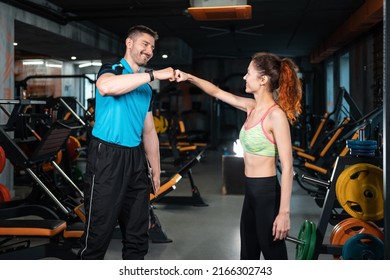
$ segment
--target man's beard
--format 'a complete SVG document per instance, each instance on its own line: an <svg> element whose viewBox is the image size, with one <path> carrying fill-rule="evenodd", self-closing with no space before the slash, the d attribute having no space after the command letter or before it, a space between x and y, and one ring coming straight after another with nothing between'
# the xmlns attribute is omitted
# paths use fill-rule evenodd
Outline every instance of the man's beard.
<svg viewBox="0 0 390 280"><path fill-rule="evenodd" d="M144 59L143 60L143 56L145 55L141 54L140 57L138 64L140 66L146 66L148 62L151 58L152 57Z"/></svg>

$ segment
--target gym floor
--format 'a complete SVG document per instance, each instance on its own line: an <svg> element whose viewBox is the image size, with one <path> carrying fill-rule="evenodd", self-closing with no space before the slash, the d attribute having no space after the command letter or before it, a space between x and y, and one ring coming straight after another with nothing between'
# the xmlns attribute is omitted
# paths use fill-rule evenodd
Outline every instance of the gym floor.
<svg viewBox="0 0 390 280"><path fill-rule="evenodd" d="M239 230L240 213L243 200L243 194L223 194L222 149L216 150L207 149L202 159L192 169L193 181L197 188L204 203L203 206L194 206L190 204L192 196L190 178L185 175L176 185L176 189L165 195L161 202L154 203L154 212L161 226L163 240L172 242L150 242L149 252L146 257L147 260L238 260L240 243ZM301 227L305 220L309 220L317 224L323 209L317 205L313 198L294 181L291 208L291 229L289 235L293 237L297 237ZM113 239L106 255L106 259L115 260L121 260L121 243L119 239ZM295 259L296 245L292 242L287 242L289 259ZM320 255L318 259L333 259L332 255ZM332 228L328 227L327 235L324 239L324 243L329 241L329 233Z"/></svg>

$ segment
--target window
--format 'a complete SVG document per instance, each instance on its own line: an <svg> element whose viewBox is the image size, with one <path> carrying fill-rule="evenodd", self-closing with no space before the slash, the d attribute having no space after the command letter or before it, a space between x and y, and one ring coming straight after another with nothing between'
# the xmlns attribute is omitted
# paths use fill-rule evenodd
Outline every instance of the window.
<svg viewBox="0 0 390 280"><path fill-rule="evenodd" d="M326 64L326 111L328 112L332 112L334 109L334 65L333 61L331 61Z"/></svg>
<svg viewBox="0 0 390 280"><path fill-rule="evenodd" d="M339 67L340 78L339 76L340 82L340 87L344 87L349 95L350 91L350 76L349 57L349 53L346 53L341 56L340 57L339 61L340 69ZM341 118L345 118L348 114L349 116L350 107L349 103L344 99L342 105L342 111L340 115Z"/></svg>
<svg viewBox="0 0 390 280"><path fill-rule="evenodd" d="M95 96L95 84L92 84L88 79L84 79L84 85L85 95L84 104L85 108L88 108L88 99L96 97ZM96 74L86 74L86 76L92 80L96 80Z"/></svg>

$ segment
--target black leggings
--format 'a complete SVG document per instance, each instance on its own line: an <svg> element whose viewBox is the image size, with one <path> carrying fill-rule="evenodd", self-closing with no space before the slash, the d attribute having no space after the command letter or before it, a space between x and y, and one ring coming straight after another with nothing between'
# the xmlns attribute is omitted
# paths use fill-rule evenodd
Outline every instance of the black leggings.
<svg viewBox="0 0 390 280"><path fill-rule="evenodd" d="M240 230L241 238L241 253L240 258L243 260L259 260L262 252L264 259L275 260L288 260L286 244L284 240L278 241L273 241L272 231L273 223L279 211L280 199L280 187L277 176L262 178L246 178L245 190L245 194L241 216Z"/></svg>

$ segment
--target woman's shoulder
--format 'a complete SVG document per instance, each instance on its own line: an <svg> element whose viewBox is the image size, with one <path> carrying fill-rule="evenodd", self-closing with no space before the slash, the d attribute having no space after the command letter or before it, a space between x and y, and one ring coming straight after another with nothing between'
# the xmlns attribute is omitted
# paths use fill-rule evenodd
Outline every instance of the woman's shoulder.
<svg viewBox="0 0 390 280"><path fill-rule="evenodd" d="M275 105L270 111L268 115L269 119L272 121L282 121L287 120L287 117L285 113L279 105Z"/></svg>

